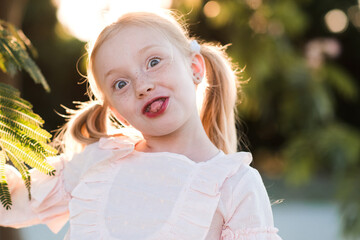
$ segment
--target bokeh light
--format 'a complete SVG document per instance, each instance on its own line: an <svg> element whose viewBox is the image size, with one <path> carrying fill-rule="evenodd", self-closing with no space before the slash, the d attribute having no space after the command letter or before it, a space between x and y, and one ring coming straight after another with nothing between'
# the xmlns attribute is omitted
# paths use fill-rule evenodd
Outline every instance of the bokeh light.
<svg viewBox="0 0 360 240"><path fill-rule="evenodd" d="M219 3L215 1L210 1L206 3L203 9L205 16L210 17L208 18L213 18L219 15L221 10L221 7Z"/></svg>
<svg viewBox="0 0 360 240"><path fill-rule="evenodd" d="M246 3L250 8L255 10L259 8L262 4L262 0L246 0Z"/></svg>
<svg viewBox="0 0 360 240"><path fill-rule="evenodd" d="M130 1L126 0L100 0L102 1L94 0L53 0L55 5L58 7L57 16L60 22L69 33L74 36L83 41L88 41L94 38L104 26L105 26L116 20L118 17L127 12L136 11L148 11L155 12L165 8L170 8L172 1L170 0L154 0L150 1L144 0L134 0Z"/></svg>
<svg viewBox="0 0 360 240"><path fill-rule="evenodd" d="M345 31L348 25L348 19L345 13L342 11L338 9L334 9L330 11L325 15L325 21L326 25L331 32L335 33L339 33Z"/></svg>
<svg viewBox="0 0 360 240"><path fill-rule="evenodd" d="M283 35L285 30L284 27L283 23L279 21L275 20L273 20L269 22L268 27L268 33L273 36L279 36Z"/></svg>
<svg viewBox="0 0 360 240"><path fill-rule="evenodd" d="M319 38L309 41L306 45L305 50L305 54L307 61L308 66L311 68L316 69L320 68L323 64L325 60L325 57L334 58L338 57L339 56L341 52L341 48L340 44L337 39L329 38Z"/></svg>
<svg viewBox="0 0 360 240"><path fill-rule="evenodd" d="M256 11L250 18L249 23L250 28L256 33L260 34L261 33L266 33L267 31L268 23L266 19L260 12Z"/></svg>
<svg viewBox="0 0 360 240"><path fill-rule="evenodd" d="M350 7L348 10L348 15L350 20L355 27L360 28L360 9L358 5L357 5Z"/></svg>

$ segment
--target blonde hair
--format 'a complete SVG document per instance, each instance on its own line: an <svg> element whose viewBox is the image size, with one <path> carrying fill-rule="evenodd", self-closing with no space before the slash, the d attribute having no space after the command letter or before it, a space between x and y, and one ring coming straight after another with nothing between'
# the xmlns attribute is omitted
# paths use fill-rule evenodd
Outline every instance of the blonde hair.
<svg viewBox="0 0 360 240"><path fill-rule="evenodd" d="M104 42L115 33L119 32L123 28L127 26L143 26L152 28L161 33L186 56L190 56L193 52L190 48L190 40L195 39L190 37L184 23L181 23L181 17L177 16L172 12L162 15L145 12L134 12L125 14L115 22L103 29L93 45L88 48L88 80L89 84L88 93L90 97L90 101L86 103L80 104L79 109L75 111L71 110L66 111L70 114L69 120L59 132L55 140L55 144L62 147L64 150L79 151L89 144L96 142L102 137L109 136L109 133L114 127L109 120L110 116L108 108L105 103L104 98L97 84L93 74L93 61L97 51ZM235 152L237 147L237 139L235 123L235 105L237 98L237 89L236 85L237 79L236 72L231 62L231 60L225 52L225 47L218 45L206 43L201 43L200 52L205 60L207 85L204 93L204 97L200 111L200 117L204 128L209 138L215 146L227 153Z"/></svg>

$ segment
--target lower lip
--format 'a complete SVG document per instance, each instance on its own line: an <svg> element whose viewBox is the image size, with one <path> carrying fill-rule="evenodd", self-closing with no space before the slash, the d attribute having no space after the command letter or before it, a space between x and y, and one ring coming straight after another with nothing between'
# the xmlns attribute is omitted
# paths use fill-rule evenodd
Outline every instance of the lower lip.
<svg viewBox="0 0 360 240"><path fill-rule="evenodd" d="M144 113L147 117L152 118L158 117L160 115L166 110L169 102L169 98L166 98L166 99L163 103L161 107L158 112L154 113L150 112L146 112Z"/></svg>

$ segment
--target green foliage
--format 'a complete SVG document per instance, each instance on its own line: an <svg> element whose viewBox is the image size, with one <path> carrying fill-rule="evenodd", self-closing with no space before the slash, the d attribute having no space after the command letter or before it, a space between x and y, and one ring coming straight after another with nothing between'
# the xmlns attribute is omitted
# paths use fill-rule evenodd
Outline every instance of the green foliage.
<svg viewBox="0 0 360 240"><path fill-rule="evenodd" d="M5 171L6 155L2 148L0 146L0 200L3 205L6 209L10 209L12 203L11 199L10 194L6 180Z"/></svg>
<svg viewBox="0 0 360 240"><path fill-rule="evenodd" d="M9 23L0 20L0 69L6 73L8 73L13 76L16 72L16 70L24 69L32 78L36 83L42 84L46 91L50 93L50 89L45 79L40 70L32 59L28 53L28 51L32 53L33 56L36 56L36 52L30 42L22 32Z"/></svg>
<svg viewBox="0 0 360 240"><path fill-rule="evenodd" d="M10 209L12 204L5 173L5 165L8 160L15 166L20 173L28 191L29 200L31 197L31 177L29 172L29 168L35 168L45 174L54 175L55 169L46 161L46 157L57 155L57 151L48 145L52 134L41 128L44 122L41 117L36 114L32 111L32 105L28 102L20 97L19 91L8 85L0 83L0 200L2 204L6 209ZM28 72L35 82L42 84L46 91L50 91L49 87L39 69L31 58L27 51L31 51L34 57L36 53L30 42L21 31L8 23L0 21L0 70L13 76L17 70L23 69Z"/></svg>
<svg viewBox="0 0 360 240"><path fill-rule="evenodd" d="M14 166L18 169L24 181L29 193L29 198L31 198L30 191L31 180L29 172L29 166L37 169L45 174L54 175L55 170L51 165L46 162L46 157L55 155L58 152L47 144L51 136L49 133L41 128L43 122L41 118L32 112L30 103L27 102L19 97L19 92L15 89L7 85L0 83L0 155L1 159L0 166L0 200L5 208L9 209L11 205L11 200L6 181L5 170L5 165L6 161L11 161Z"/></svg>

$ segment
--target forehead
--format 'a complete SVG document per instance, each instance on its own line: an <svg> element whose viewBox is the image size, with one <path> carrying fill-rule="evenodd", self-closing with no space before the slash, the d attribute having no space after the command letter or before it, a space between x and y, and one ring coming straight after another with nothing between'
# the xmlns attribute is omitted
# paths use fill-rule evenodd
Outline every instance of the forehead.
<svg viewBox="0 0 360 240"><path fill-rule="evenodd" d="M94 74L101 78L103 77L105 73L121 66L126 67L126 65L141 59L142 55L146 53L147 50L154 48L161 48L173 52L173 47L172 45L164 33L151 27L143 26L138 26L127 26L113 32L109 35L99 47L93 57L93 70Z"/></svg>
<svg viewBox="0 0 360 240"><path fill-rule="evenodd" d="M123 53L123 54L128 53L136 54L146 46L155 45L166 47L172 47L167 37L162 32L151 27L139 26L128 26L115 31L102 43L97 52L95 57L101 56L103 52L108 55L116 51L116 54Z"/></svg>

